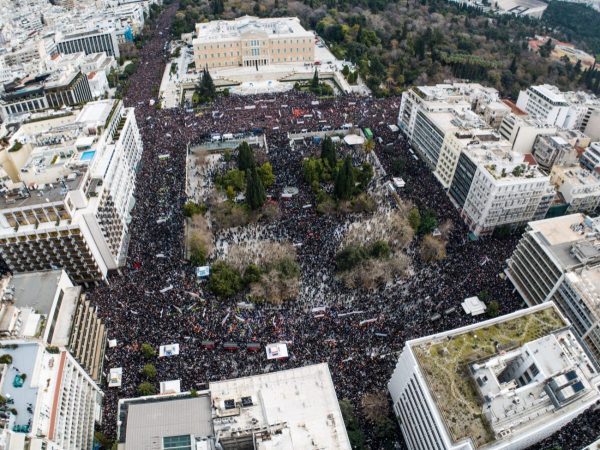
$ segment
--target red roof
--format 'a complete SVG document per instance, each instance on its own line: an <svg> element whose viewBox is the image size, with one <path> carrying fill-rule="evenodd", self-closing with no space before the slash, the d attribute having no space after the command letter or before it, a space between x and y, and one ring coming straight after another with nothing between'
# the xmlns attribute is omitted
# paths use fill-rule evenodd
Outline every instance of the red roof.
<svg viewBox="0 0 600 450"><path fill-rule="evenodd" d="M96 74L96 73L97 72L94 71L90 72L87 76L88 80L90 80L94 78Z"/></svg>
<svg viewBox="0 0 600 450"><path fill-rule="evenodd" d="M508 99L503 99L502 101L508 106L511 108L512 113L516 114L517 115L524 116L528 114L528 113L520 109L515 103Z"/></svg>
<svg viewBox="0 0 600 450"><path fill-rule="evenodd" d="M524 162L528 163L529 166L537 166L538 164L534 157L531 153L529 153L524 155Z"/></svg>

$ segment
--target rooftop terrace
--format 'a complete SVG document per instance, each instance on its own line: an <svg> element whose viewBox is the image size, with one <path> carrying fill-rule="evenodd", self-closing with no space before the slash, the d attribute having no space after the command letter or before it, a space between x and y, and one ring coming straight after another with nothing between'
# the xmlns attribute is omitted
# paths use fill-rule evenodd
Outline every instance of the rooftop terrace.
<svg viewBox="0 0 600 450"><path fill-rule="evenodd" d="M512 350L567 326L551 303L539 310L493 323L469 330L460 330L443 333L409 344L417 360L451 438L455 442L470 438L476 447L481 447L496 440L491 426L482 413L482 403L473 379L469 374L469 365L475 362L485 360L501 352Z"/></svg>

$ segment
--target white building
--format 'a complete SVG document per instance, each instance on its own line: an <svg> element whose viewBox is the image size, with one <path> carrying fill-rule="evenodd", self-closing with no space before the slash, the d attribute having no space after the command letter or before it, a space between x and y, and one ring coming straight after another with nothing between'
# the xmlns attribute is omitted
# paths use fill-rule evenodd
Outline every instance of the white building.
<svg viewBox="0 0 600 450"><path fill-rule="evenodd" d="M251 448L258 450L297 448L301 449L318 448L334 450L350 450L351 448L327 363L313 365L252 376L209 383L209 389L192 398L189 393L119 400L118 445L119 450L145 450L157 444L163 448L194 448L232 450Z"/></svg>
<svg viewBox="0 0 600 450"><path fill-rule="evenodd" d="M567 119L569 112L569 105L563 94L555 87L549 85L530 86L527 90L519 92L517 103L519 108L526 112L532 117L541 121L547 125L563 127Z"/></svg>
<svg viewBox="0 0 600 450"><path fill-rule="evenodd" d="M56 47L58 52L67 54L81 52L88 54L103 52L110 56L118 58L120 54L115 29L85 29L71 33L58 33L56 37Z"/></svg>
<svg viewBox="0 0 600 450"><path fill-rule="evenodd" d="M517 450L524 449L550 435L600 400L600 379L598 368L571 330L567 321L552 303L548 303L476 324L407 342L388 385L395 413L408 446L412 450L473 450L477 448Z"/></svg>
<svg viewBox="0 0 600 450"><path fill-rule="evenodd" d="M3 374L0 384L0 394L11 402L10 407L15 409L16 414L9 413L7 418L0 419L3 423L0 439L6 449L44 448L51 450L79 450L92 448L95 422L99 422L101 417L101 405L103 394L97 385L67 351L59 351L55 352L39 343L31 342L13 341L17 348L10 347L11 341L4 342L7 346L0 351L0 356L7 355L12 359L10 363L1 365Z"/></svg>
<svg viewBox="0 0 600 450"><path fill-rule="evenodd" d="M530 306L553 300L573 324L575 329L600 361L600 302L597 293L600 286L600 278L598 268L600 261L599 239L600 235L600 223L598 219L592 219L581 214L574 214L566 216L531 222L508 262L506 274L524 300Z"/></svg>
<svg viewBox="0 0 600 450"><path fill-rule="evenodd" d="M564 166L555 165L550 174L550 181L555 187L557 191L561 194L568 205L567 213L571 214L579 212L590 213L595 212L600 205L600 179L587 170L582 168L578 165Z"/></svg>
<svg viewBox="0 0 600 450"><path fill-rule="evenodd" d="M528 113L531 117L541 121L545 124L571 130L580 130L591 136L595 137L600 134L600 120L598 116L600 112L600 100L594 96L584 92L561 92L557 87L550 85L530 86L527 90L520 92L517 102L517 106Z"/></svg>
<svg viewBox="0 0 600 450"><path fill-rule="evenodd" d="M593 171L596 167L600 166L600 142L593 142L590 146L586 148L580 159L580 164L588 170Z"/></svg>
<svg viewBox="0 0 600 450"><path fill-rule="evenodd" d="M542 134L537 136L533 145L532 153L537 163L545 170L550 171L554 165L573 165L578 163L578 148L586 148L590 143L590 138L578 130L560 130L556 135Z"/></svg>
<svg viewBox="0 0 600 450"><path fill-rule="evenodd" d="M513 151L523 154L527 154L532 153L535 142L538 136L553 135L557 134L557 127L545 124L541 121L530 117L512 112L504 117L500 125L499 132L502 137L511 143Z"/></svg>
<svg viewBox="0 0 600 450"><path fill-rule="evenodd" d="M104 280L110 270L115 270L125 263L129 239L130 211L134 206L135 170L141 158L142 144L133 109L124 107L120 100L106 100L89 103L80 110L65 113L46 120L39 120L24 124L11 138L10 145L0 153L0 163L5 172L3 197L0 201L0 253L13 272L23 272L63 267L76 283Z"/></svg>
<svg viewBox="0 0 600 450"><path fill-rule="evenodd" d="M505 141L471 144L461 153L448 193L455 204L459 207L462 217L475 235L484 235L493 232L494 228L504 225L511 226L521 225L535 219L544 217L555 194L548 176L540 172L536 166L532 166L522 155L510 151L510 144Z"/></svg>

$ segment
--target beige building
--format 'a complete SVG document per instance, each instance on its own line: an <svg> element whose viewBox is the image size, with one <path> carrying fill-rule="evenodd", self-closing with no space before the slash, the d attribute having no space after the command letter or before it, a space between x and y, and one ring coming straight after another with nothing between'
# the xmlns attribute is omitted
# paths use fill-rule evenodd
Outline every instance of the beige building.
<svg viewBox="0 0 600 450"><path fill-rule="evenodd" d="M261 19L250 16L245 16L229 21L213 21L206 23L198 23L193 41L194 60L197 71L203 68L236 67L255 67L273 64L298 63L313 63L315 56L315 37L313 33L304 29L297 18L271 18Z"/></svg>

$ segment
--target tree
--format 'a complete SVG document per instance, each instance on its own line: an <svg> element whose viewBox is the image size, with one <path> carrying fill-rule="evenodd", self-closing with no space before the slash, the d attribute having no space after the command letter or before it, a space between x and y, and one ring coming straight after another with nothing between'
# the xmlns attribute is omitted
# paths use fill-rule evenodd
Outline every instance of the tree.
<svg viewBox="0 0 600 450"><path fill-rule="evenodd" d="M509 69L512 74L516 74L517 68L517 61L516 56L513 56Z"/></svg>
<svg viewBox="0 0 600 450"><path fill-rule="evenodd" d="M375 424L383 422L388 417L389 407L387 396L384 391L376 391L363 394L361 401L361 405L364 416L370 423Z"/></svg>
<svg viewBox="0 0 600 450"><path fill-rule="evenodd" d="M153 346L152 346L148 343L143 343L141 346L141 352L144 357L144 358L148 359L152 358L156 356L156 351Z"/></svg>
<svg viewBox="0 0 600 450"><path fill-rule="evenodd" d="M549 57L552 52L554 48L554 46L553 42L551 38L547 38L549 39L539 48L539 55L545 58Z"/></svg>
<svg viewBox="0 0 600 450"><path fill-rule="evenodd" d="M335 258L337 270L341 272L351 270L367 258L368 256L363 248L357 246L349 245L336 254Z"/></svg>
<svg viewBox="0 0 600 450"><path fill-rule="evenodd" d="M5 355L0 356L0 364L11 364L13 360L12 356L8 354L3 354Z"/></svg>
<svg viewBox="0 0 600 450"><path fill-rule="evenodd" d="M373 151L375 147L375 143L373 139L367 139L364 144L363 148L364 148L365 153L369 154Z"/></svg>
<svg viewBox="0 0 600 450"><path fill-rule="evenodd" d="M239 170L244 171L244 172L249 169L253 168L256 164L253 151L249 144L244 140L237 148L238 152L237 163Z"/></svg>
<svg viewBox="0 0 600 450"><path fill-rule="evenodd" d="M419 210L415 207L414 207L409 211L407 219L411 227L414 231L418 231L420 227L421 223L421 216Z"/></svg>
<svg viewBox="0 0 600 450"><path fill-rule="evenodd" d="M431 233L437 226L437 217L434 211L427 209L421 216L421 222L420 220L419 230L418 230L420 234L424 234Z"/></svg>
<svg viewBox="0 0 600 450"><path fill-rule="evenodd" d="M231 297L241 290L242 284L240 273L234 268L222 261L219 261L211 266L211 270L208 285L209 290L221 298Z"/></svg>
<svg viewBox="0 0 600 450"><path fill-rule="evenodd" d="M265 189L267 189L273 185L275 181L275 176L273 172L272 166L270 162L266 162L257 168L258 175Z"/></svg>
<svg viewBox="0 0 600 450"><path fill-rule="evenodd" d="M206 264L207 255L207 251L204 245L198 238L192 240L190 244L190 264L194 266L201 266Z"/></svg>
<svg viewBox="0 0 600 450"><path fill-rule="evenodd" d="M348 434L352 449L360 449L361 450L365 448L365 437L354 414L352 404L349 399L343 399L339 401L340 409Z"/></svg>
<svg viewBox="0 0 600 450"><path fill-rule="evenodd" d="M147 380L151 380L155 379L157 374L157 370L155 366L151 364L145 364L142 370L143 375Z"/></svg>
<svg viewBox="0 0 600 450"><path fill-rule="evenodd" d="M387 258L390 256L391 252L388 242L382 240L378 240L371 246L370 251L370 257L381 259L382 258Z"/></svg>
<svg viewBox="0 0 600 450"><path fill-rule="evenodd" d="M314 73L314 74L310 84L310 87L313 92L319 89L319 77L318 72L316 67Z"/></svg>
<svg viewBox="0 0 600 450"><path fill-rule="evenodd" d="M351 157L347 156L335 179L334 192L335 197L339 200L349 200L353 194L355 185L354 174Z"/></svg>
<svg viewBox="0 0 600 450"><path fill-rule="evenodd" d="M137 391L140 396L144 396L153 395L156 393L156 389L154 385L151 383L147 382L143 382L138 386Z"/></svg>
<svg viewBox="0 0 600 450"><path fill-rule="evenodd" d="M431 235L427 235L422 240L420 249L421 259L426 262L436 261L446 258L446 242Z"/></svg>
<svg viewBox="0 0 600 450"><path fill-rule="evenodd" d="M337 158L335 146L330 136L326 136L323 140L321 147L321 151L320 158L325 161L327 161L331 169L335 168L337 163Z"/></svg>
<svg viewBox="0 0 600 450"><path fill-rule="evenodd" d="M251 210L257 210L263 205L266 200L266 196L264 187L260 178L257 171L256 167L251 168L246 171L246 202Z"/></svg>

